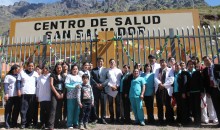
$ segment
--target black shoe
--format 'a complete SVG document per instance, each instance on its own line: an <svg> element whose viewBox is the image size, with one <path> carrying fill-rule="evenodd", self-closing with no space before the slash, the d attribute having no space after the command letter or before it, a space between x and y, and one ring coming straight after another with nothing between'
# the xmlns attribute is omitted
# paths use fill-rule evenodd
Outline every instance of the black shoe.
<svg viewBox="0 0 220 130"><path fill-rule="evenodd" d="M101 124L107 124L107 122L103 119L102 118Z"/></svg>
<svg viewBox="0 0 220 130"><path fill-rule="evenodd" d="M21 124L20 129L25 129L25 125L22 125Z"/></svg>

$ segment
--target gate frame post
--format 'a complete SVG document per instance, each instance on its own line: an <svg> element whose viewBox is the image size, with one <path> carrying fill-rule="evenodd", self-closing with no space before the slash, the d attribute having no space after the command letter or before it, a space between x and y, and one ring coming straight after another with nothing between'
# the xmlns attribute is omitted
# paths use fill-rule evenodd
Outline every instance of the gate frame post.
<svg viewBox="0 0 220 130"><path fill-rule="evenodd" d="M43 53L42 58L42 67L46 64L46 60L47 50L47 44L48 40L47 35L43 35L43 50L42 55Z"/></svg>
<svg viewBox="0 0 220 130"><path fill-rule="evenodd" d="M169 28L169 33L170 43L171 51L171 55L174 59L175 58L176 61L176 51L175 48L176 50L175 45L175 41L174 37L175 37L174 33L174 29L173 28Z"/></svg>

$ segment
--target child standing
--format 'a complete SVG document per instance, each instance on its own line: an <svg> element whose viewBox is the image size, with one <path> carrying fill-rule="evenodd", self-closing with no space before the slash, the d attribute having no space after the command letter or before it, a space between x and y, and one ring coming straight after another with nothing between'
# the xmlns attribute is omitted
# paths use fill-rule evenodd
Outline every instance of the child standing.
<svg viewBox="0 0 220 130"><path fill-rule="evenodd" d="M78 67L77 65L73 65L71 68L71 73L67 75L65 82L65 86L67 89L67 127L70 128L76 128L78 126L78 122L80 109L77 103L77 90L76 86L81 84L82 83L82 79L78 74Z"/></svg>
<svg viewBox="0 0 220 130"><path fill-rule="evenodd" d="M50 71L49 67L44 66L42 70L42 75L38 78L37 85L37 90L36 95L38 99L38 100L40 103L40 114L41 128L48 128L49 126L49 120L50 106L51 96L50 79L50 75L49 71Z"/></svg>
<svg viewBox="0 0 220 130"><path fill-rule="evenodd" d="M17 89L16 84L17 75L18 75L20 68L20 66L16 65L13 65L8 73L5 78L4 83L4 89L5 95L4 97L6 102L5 109L5 125L6 129L10 129L11 128L16 127L17 123L17 121L20 109L20 98L21 94L20 90ZM11 121L11 117L12 118L12 122L9 121ZM11 116L12 114L12 117Z"/></svg>
<svg viewBox="0 0 220 130"><path fill-rule="evenodd" d="M32 62L28 62L27 65L27 69L21 71L19 75L18 74L17 82L17 86L20 91L21 89L21 129L24 129L25 127L29 128L28 127L32 128L31 124L33 117L33 111L35 107L36 99L36 84L38 76L39 76L37 72L34 71L34 63Z"/></svg>
<svg viewBox="0 0 220 130"><path fill-rule="evenodd" d="M79 128L82 130L85 128L86 130L88 126L88 121L91 109L91 106L95 105L94 104L94 98L92 88L90 84L89 83L89 75L87 74L83 74L82 78L83 82L81 87L78 87L77 96L77 101L81 109L80 110L79 122L80 126ZM84 127L83 125L84 123Z"/></svg>

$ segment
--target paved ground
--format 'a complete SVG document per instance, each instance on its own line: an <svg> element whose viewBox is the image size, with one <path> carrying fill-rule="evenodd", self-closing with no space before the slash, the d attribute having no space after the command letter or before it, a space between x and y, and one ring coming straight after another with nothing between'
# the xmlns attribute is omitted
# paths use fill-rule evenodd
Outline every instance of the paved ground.
<svg viewBox="0 0 220 130"><path fill-rule="evenodd" d="M220 130L220 128L216 128L214 124L210 123L211 124L201 124L203 125L199 128L194 126L183 127L173 126L166 126L150 125L141 126L137 125L125 125L109 124L105 125L101 124L97 124L93 125L94 124L89 124L91 130L213 130L211 129L216 130ZM0 116L0 130L6 129L4 127L4 116ZM19 128L15 128L12 130L19 130ZM78 130L76 129L71 129L74 130Z"/></svg>

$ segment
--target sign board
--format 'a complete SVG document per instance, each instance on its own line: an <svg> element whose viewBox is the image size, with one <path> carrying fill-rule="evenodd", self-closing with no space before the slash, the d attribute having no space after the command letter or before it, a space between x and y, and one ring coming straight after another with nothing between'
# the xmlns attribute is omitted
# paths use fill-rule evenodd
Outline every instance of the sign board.
<svg viewBox="0 0 220 130"><path fill-rule="evenodd" d="M19 38L22 37L37 37L45 35L45 34L51 37L51 39L59 38L69 38L72 36L70 35L79 37L86 34L89 36L94 35L95 32L104 31L113 31L118 32L118 35L125 35L126 31L130 35L135 34L139 31L147 30L151 30L161 28L159 29L180 28L185 28L195 26L196 28L199 24L199 18L198 11L193 9L193 10L187 9L189 10L165 10L155 11L133 12L114 13L96 14L77 15L67 16L48 17L40 18L34 18L26 19L12 20L11 23L10 36ZM155 31L155 35L157 35L157 31Z"/></svg>

